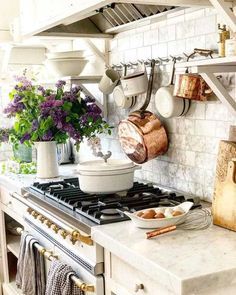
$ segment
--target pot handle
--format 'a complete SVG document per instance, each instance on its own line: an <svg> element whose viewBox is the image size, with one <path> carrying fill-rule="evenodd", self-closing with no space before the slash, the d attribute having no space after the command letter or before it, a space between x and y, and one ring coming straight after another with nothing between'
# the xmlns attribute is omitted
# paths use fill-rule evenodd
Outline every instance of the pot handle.
<svg viewBox="0 0 236 295"><path fill-rule="evenodd" d="M147 134L151 132L156 129L159 129L161 127L161 123L159 119L154 119L156 120L151 121L147 123L146 123L144 127L140 126L141 130L142 130L143 134Z"/></svg>

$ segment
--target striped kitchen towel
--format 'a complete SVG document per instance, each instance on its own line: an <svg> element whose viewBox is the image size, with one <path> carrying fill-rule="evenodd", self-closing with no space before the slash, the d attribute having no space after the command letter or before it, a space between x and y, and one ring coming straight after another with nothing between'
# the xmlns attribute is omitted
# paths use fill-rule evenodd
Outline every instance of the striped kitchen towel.
<svg viewBox="0 0 236 295"><path fill-rule="evenodd" d="M21 289L23 294L28 295L44 295L45 293L46 282L45 277L45 271L44 258L34 246L38 242L34 237L24 231L21 236L21 240L20 251L17 265L16 286Z"/></svg>
<svg viewBox="0 0 236 295"><path fill-rule="evenodd" d="M76 275L75 271L69 266L55 259L51 262L51 263L48 274L46 287L46 291L45 295L84 295L84 292L80 290L70 278L71 275Z"/></svg>

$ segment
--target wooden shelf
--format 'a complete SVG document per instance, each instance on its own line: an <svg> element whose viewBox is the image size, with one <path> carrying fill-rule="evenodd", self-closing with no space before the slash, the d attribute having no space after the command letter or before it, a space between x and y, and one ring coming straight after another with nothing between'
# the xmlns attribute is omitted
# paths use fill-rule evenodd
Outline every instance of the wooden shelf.
<svg viewBox="0 0 236 295"><path fill-rule="evenodd" d="M196 67L203 66L236 66L236 56L231 56L233 57L214 58L208 58L196 60L191 60L188 62L181 62L176 64L176 68ZM236 68L234 68L234 71L236 71Z"/></svg>
<svg viewBox="0 0 236 295"><path fill-rule="evenodd" d="M20 241L21 237L16 235L7 235L7 247L8 251L10 251L14 256L18 258L20 249Z"/></svg>
<svg viewBox="0 0 236 295"><path fill-rule="evenodd" d="M226 105L233 114L236 114L236 103L235 98L231 96L216 76L215 74L220 73L225 73L229 72L234 73L236 72L236 56L231 57L206 59L197 60L181 63L176 63L176 68L191 68L191 72L195 73L199 73L207 83L209 86L220 100L220 101Z"/></svg>

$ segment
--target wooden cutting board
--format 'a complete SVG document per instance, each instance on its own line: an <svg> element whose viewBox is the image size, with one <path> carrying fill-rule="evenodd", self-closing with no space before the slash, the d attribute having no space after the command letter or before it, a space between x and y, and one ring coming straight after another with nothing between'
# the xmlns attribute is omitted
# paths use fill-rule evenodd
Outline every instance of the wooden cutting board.
<svg viewBox="0 0 236 295"><path fill-rule="evenodd" d="M213 223L220 226L236 231L236 159L232 159L228 164L227 175L225 181L221 182L221 181L216 182L215 191L213 201Z"/></svg>

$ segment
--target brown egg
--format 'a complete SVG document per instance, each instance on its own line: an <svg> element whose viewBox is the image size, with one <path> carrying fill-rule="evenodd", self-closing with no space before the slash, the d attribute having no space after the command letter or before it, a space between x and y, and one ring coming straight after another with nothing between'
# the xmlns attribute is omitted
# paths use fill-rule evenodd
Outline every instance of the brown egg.
<svg viewBox="0 0 236 295"><path fill-rule="evenodd" d="M144 214L143 211L141 211L137 213L137 216L140 217Z"/></svg>
<svg viewBox="0 0 236 295"><path fill-rule="evenodd" d="M178 216L183 214L183 212L179 211L173 211L172 214L172 216Z"/></svg>
<svg viewBox="0 0 236 295"><path fill-rule="evenodd" d="M165 218L165 215L161 212L160 212L156 213L157 214L153 217L156 218Z"/></svg>
<svg viewBox="0 0 236 295"><path fill-rule="evenodd" d="M141 217L145 219L150 219L155 218L153 217L157 214L156 213L154 210L150 209L150 210L145 211Z"/></svg>

